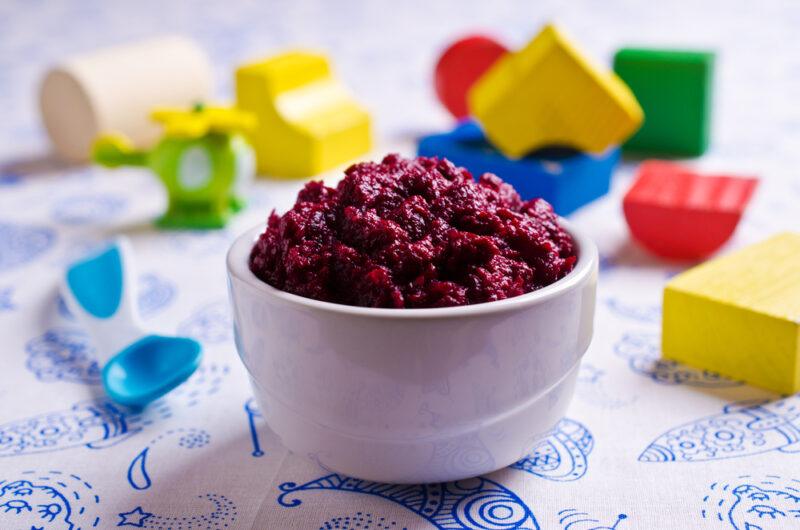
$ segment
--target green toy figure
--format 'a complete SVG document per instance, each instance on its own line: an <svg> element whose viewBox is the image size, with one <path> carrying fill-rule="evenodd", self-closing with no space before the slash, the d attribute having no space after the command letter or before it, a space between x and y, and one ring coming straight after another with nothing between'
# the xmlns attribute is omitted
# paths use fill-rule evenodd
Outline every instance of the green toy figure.
<svg viewBox="0 0 800 530"><path fill-rule="evenodd" d="M237 212L244 207L243 186L253 179L255 168L254 152L242 134L255 127L255 118L248 113L233 109L197 106L189 111L167 109L154 111L151 118L164 126L164 136L155 147L148 151L135 150L124 137L113 135L103 136L97 139L93 147L93 160L106 167L133 166L147 167L160 177L167 189L169 197L167 211L157 222L157 226L169 228L207 229L224 227L232 212Z"/></svg>

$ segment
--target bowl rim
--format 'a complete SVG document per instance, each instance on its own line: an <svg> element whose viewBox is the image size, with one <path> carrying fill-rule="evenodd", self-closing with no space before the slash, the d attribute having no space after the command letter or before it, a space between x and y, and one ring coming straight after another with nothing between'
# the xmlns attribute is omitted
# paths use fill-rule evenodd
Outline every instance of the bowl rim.
<svg viewBox="0 0 800 530"><path fill-rule="evenodd" d="M267 227L264 223L252 227L237 237L230 246L226 258L227 271L230 277L241 281L250 288L264 295L296 307L343 315L377 318L409 319L448 318L499 313L515 310L539 304L559 296L580 286L598 269L598 251L596 245L585 233L563 218L559 217L559 222L574 239L578 249L576 266L564 277L549 285L534 291L506 299L476 304L437 308L376 308L346 305L307 298L280 290L259 279L249 268L249 256L255 242Z"/></svg>

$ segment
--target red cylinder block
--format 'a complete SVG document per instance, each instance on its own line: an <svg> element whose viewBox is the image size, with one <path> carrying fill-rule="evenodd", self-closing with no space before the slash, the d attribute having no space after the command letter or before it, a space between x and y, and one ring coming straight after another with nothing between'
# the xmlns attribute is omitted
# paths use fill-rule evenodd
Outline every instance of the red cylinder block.
<svg viewBox="0 0 800 530"><path fill-rule="evenodd" d="M479 35L472 35L460 39L451 44L441 55L436 65L434 78L436 93L442 103L455 118L460 119L468 117L467 94L470 88L495 61L508 52L507 48L490 37Z"/></svg>

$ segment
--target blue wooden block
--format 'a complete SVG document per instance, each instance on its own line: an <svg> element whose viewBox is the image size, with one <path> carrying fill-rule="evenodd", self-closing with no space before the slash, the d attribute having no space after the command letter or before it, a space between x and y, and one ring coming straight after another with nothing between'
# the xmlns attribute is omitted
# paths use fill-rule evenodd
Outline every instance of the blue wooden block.
<svg viewBox="0 0 800 530"><path fill-rule="evenodd" d="M524 200L541 197L551 203L558 214L567 215L584 205L606 194L609 190L611 175L620 155L619 148L613 148L597 156L556 148L539 151L533 155L516 160L507 158L489 143L478 125L472 121L463 121L451 132L423 137L418 144L418 155L446 158L456 165L466 167L476 178L487 172L493 173L515 187Z"/></svg>

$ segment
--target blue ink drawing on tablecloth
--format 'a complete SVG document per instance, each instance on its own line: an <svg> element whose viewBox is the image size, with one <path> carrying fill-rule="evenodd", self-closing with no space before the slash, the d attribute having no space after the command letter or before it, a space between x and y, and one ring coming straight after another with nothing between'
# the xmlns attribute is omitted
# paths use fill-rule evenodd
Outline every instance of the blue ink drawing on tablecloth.
<svg viewBox="0 0 800 530"><path fill-rule="evenodd" d="M40 382L54 382L61 381L86 384L101 384L101 371L95 356L95 349L90 343L88 335L82 331L58 328L49 330L42 335L33 339L26 344L25 349L27 353L26 368L32 372Z"/></svg>
<svg viewBox="0 0 800 530"><path fill-rule="evenodd" d="M139 276L138 281L138 291L137 304L140 315L145 319L150 317L169 306L175 298L177 291L176 286L170 281L155 273L149 272ZM58 314L65 319L71 321L75 320L74 316L70 313L62 296L59 292L56 299Z"/></svg>
<svg viewBox="0 0 800 530"><path fill-rule="evenodd" d="M70 312L65 300L60 292L56 294L56 311L60 317L71 322L75 321L74 315Z"/></svg>
<svg viewBox="0 0 800 530"><path fill-rule="evenodd" d="M153 514L142 509L142 506L138 506L127 512L118 513L119 520L117 524L118 527L129 527L144 528L144 525L148 518L152 518Z"/></svg>
<svg viewBox="0 0 800 530"><path fill-rule="evenodd" d="M158 530L170 529L175 530L220 530L237 528L234 524L238 516L238 510L235 504L225 496L213 493L209 493L196 498L209 501L213 507L212 512L198 514L196 510L180 515L162 515L149 511L141 505L135 507L125 512L118 513L117 527L131 527Z"/></svg>
<svg viewBox="0 0 800 530"><path fill-rule="evenodd" d="M170 403L179 403L183 406L188 407L193 407L203 400L217 394L223 382L230 373L230 367L226 364L217 364L213 362L202 364L188 380L156 403L168 399Z"/></svg>
<svg viewBox="0 0 800 530"><path fill-rule="evenodd" d="M602 253L600 253L599 258L599 262L598 271L600 275L604 275L612 270L616 267L616 263L614 262L613 258Z"/></svg>
<svg viewBox="0 0 800 530"><path fill-rule="evenodd" d="M17 173L4 171L0 170L0 186L14 186L23 183L23 177Z"/></svg>
<svg viewBox="0 0 800 530"><path fill-rule="evenodd" d="M177 287L173 283L154 272L149 272L139 276L138 281L139 294L137 299L138 307L140 314L143 318L147 318L162 310L171 304L175 297L177 292Z"/></svg>
<svg viewBox="0 0 800 530"><path fill-rule="evenodd" d="M56 240L56 232L48 227L20 225L0 222L0 269L0 273L29 263L37 259L54 245Z"/></svg>
<svg viewBox="0 0 800 530"><path fill-rule="evenodd" d="M101 385L101 369L96 359L95 350L90 341L90 337L83 331L64 328L54 328L28 342L25 348L27 354L26 367L40 382L68 382L91 385ZM201 365L189 380L172 391L168 397L173 400L180 396L185 396L187 406L194 406L199 398L216 394L223 380L229 373L229 366L210 363Z"/></svg>
<svg viewBox="0 0 800 530"><path fill-rule="evenodd" d="M800 452L800 397L796 395L775 401L764 400L733 403L725 406L722 413L702 418L673 428L661 435L646 448L638 458L643 462L685 462L704 461L743 457L773 451L791 454Z"/></svg>
<svg viewBox="0 0 800 530"><path fill-rule="evenodd" d="M447 483L412 485L398 485L379 483L347 477L334 473L300 485L291 482L281 483L278 504L287 507L296 507L303 502L297 498L287 498L302 492L321 490L350 492L376 496L396 503L425 519L439 530L482 528L526 530L538 530L539 526L531 510L518 496L500 484L489 479L480 477Z"/></svg>
<svg viewBox="0 0 800 530"><path fill-rule="evenodd" d="M165 438L178 436L178 446L187 449L194 449L204 447L210 442L210 435L205 431L201 429L180 429L171 429L166 431L149 442L142 451L137 454L131 462L128 468L127 479L131 487L137 490L142 490L149 489L152 485L152 480L148 468L148 464L150 451L154 446Z"/></svg>
<svg viewBox="0 0 800 530"><path fill-rule="evenodd" d="M7 457L56 451L79 447L94 449L100 449L112 446L136 434L141 431L144 418L141 414L135 414L107 400L93 400L73 405L70 409L50 412L0 425L0 457Z"/></svg>
<svg viewBox="0 0 800 530"><path fill-rule="evenodd" d="M608 389L606 384L607 380L605 371L586 362L582 362L579 369L575 393L580 400L590 405L611 410L618 409L629 405L636 401L637 396L629 396L625 398L618 396L619 390L612 391Z"/></svg>
<svg viewBox="0 0 800 530"><path fill-rule="evenodd" d="M614 350L617 355L627 360L630 369L636 373L652 379L656 383L667 385L684 385L709 388L723 388L741 386L744 382L729 379L716 372L705 370L698 370L674 361L661 358L660 335L656 333L643 332L625 333L614 346Z"/></svg>
<svg viewBox="0 0 800 530"><path fill-rule="evenodd" d="M92 449L101 449L112 446L129 438L156 422L172 417L174 410L186 407L193 407L204 399L217 393L222 382L229 372L227 365L220 366L213 364L201 366L189 380L178 387L166 396L152 403L142 411L134 411L120 406L108 400L100 399L76 403L70 409L52 411L0 425L0 457L9 457L28 454L49 452L81 447Z"/></svg>
<svg viewBox="0 0 800 530"><path fill-rule="evenodd" d="M108 222L123 213L127 205L127 200L121 195L107 194L79 195L61 198L53 206L51 210L51 219L57 223L69 225L81 225Z"/></svg>
<svg viewBox="0 0 800 530"><path fill-rule="evenodd" d="M186 320L179 325L177 333L180 336L185 336L193 338L203 343L214 344L231 341L233 337L233 323L228 302L218 301L204 306L197 310Z"/></svg>
<svg viewBox="0 0 800 530"><path fill-rule="evenodd" d="M169 249L176 253L194 258L198 257L215 256L225 251L230 245L232 238L232 234L226 230L188 230L173 234L169 239Z"/></svg>
<svg viewBox="0 0 800 530"><path fill-rule="evenodd" d="M16 309L16 305L14 304L13 299L14 289L11 287L4 287L0 289L0 312L12 311Z"/></svg>
<svg viewBox="0 0 800 530"><path fill-rule="evenodd" d="M652 305L641 305L626 303L616 298L606 298L603 302L610 312L625 319L642 323L655 324L660 323L662 312L661 306L656 304Z"/></svg>
<svg viewBox="0 0 800 530"><path fill-rule="evenodd" d="M703 499L701 515L704 520L718 528L738 530L781 530L791 528L800 528L800 480L786 478L776 475L768 475L758 478L748 475L741 475L732 480L712 483L709 487L709 492Z"/></svg>
<svg viewBox="0 0 800 530"><path fill-rule="evenodd" d="M559 422L555 428L541 437L529 455L509 467L524 471L539 477L554 481L572 481L577 480L584 476L588 467L588 456L594 447L594 438L588 429L582 424L576 421L565 418Z"/></svg>
<svg viewBox="0 0 800 530"><path fill-rule="evenodd" d="M0 527L7 529L54 529L79 530L99 527L100 516L96 514L101 498L96 494L92 485L77 475L54 470L44 471L27 470L11 476L0 471Z"/></svg>
<svg viewBox="0 0 800 530"><path fill-rule="evenodd" d="M600 520L593 517L586 512L573 508L568 508L558 512L559 520L562 530L618 530L620 523L628 518L627 514L621 513L616 516L615 521L611 524L603 525Z"/></svg>
<svg viewBox="0 0 800 530"><path fill-rule="evenodd" d="M407 530L407 528L398 526L396 522L388 520L384 517L376 516L370 513L358 512L355 515L335 517L324 522L319 528L319 530Z"/></svg>
<svg viewBox="0 0 800 530"><path fill-rule="evenodd" d="M260 457L264 455L264 451L262 450L255 420L257 418L264 418L254 398L250 398L246 402L244 406L245 413L247 413L249 430L253 447L253 450L251 454L254 457Z"/></svg>

